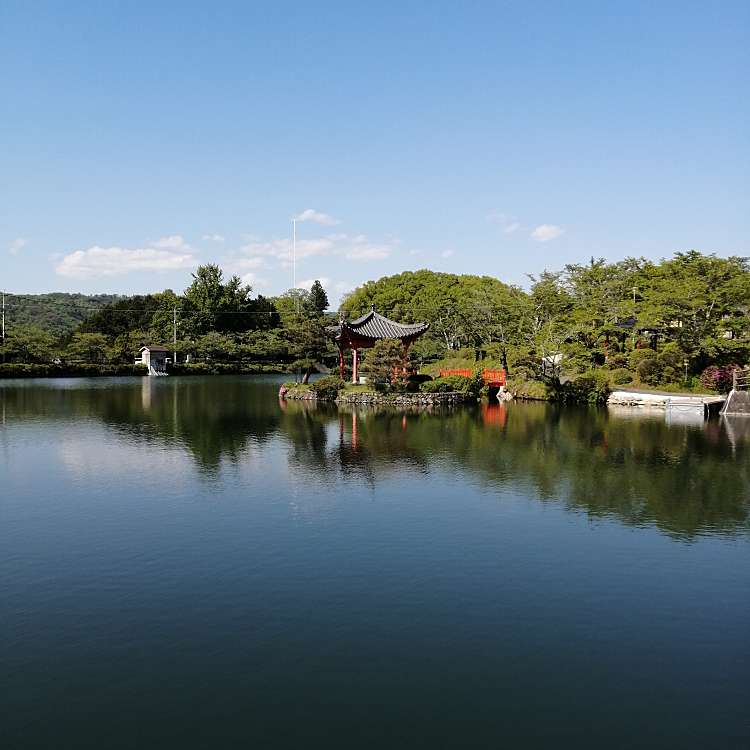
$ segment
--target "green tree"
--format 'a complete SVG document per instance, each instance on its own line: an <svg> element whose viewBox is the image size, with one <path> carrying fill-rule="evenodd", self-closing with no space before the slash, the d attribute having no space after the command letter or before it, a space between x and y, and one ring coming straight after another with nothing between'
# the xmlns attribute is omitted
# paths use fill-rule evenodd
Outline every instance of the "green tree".
<svg viewBox="0 0 750 750"><path fill-rule="evenodd" d="M303 383L307 383L317 364L332 347L325 330L325 321L310 293L300 289L293 289L276 299L276 306L281 317L284 338L287 343L287 352L292 359L291 368L303 371Z"/></svg>
<svg viewBox="0 0 750 750"><path fill-rule="evenodd" d="M55 357L57 353L55 338L52 334L38 327L29 325L21 325L8 329L4 344L3 353L7 361L32 364L37 363L50 363Z"/></svg>
<svg viewBox="0 0 750 750"><path fill-rule="evenodd" d="M322 316L329 306L329 301L324 288L319 280L315 280L310 290L309 301L312 308L317 312L319 316Z"/></svg>
<svg viewBox="0 0 750 750"><path fill-rule="evenodd" d="M400 340L394 339L382 339L377 341L373 347L368 350L361 369L375 385L390 384L404 379L404 367L405 361L404 350Z"/></svg>
<svg viewBox="0 0 750 750"><path fill-rule="evenodd" d="M68 345L66 353L69 358L75 360L82 360L89 363L102 363L106 361L109 350L109 340L106 335L99 333L75 333Z"/></svg>

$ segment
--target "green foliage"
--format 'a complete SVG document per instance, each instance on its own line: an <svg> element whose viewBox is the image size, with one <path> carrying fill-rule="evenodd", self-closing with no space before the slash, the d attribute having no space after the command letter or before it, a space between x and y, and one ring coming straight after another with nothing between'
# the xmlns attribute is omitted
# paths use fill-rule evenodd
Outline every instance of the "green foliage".
<svg viewBox="0 0 750 750"><path fill-rule="evenodd" d="M55 337L50 333L36 326L25 325L12 328L6 337L5 343L2 348L6 361L21 363L50 363L56 355Z"/></svg>
<svg viewBox="0 0 750 750"><path fill-rule="evenodd" d="M393 339L383 339L376 342L374 346L367 351L366 358L362 365L361 370L375 386L392 385L404 380L403 372L404 360L404 351L400 341Z"/></svg>
<svg viewBox="0 0 750 750"><path fill-rule="evenodd" d="M686 359L688 380L708 367L750 363L750 269L745 258L720 258L691 251L657 263L632 258L613 264L601 259L534 276L528 293L487 276L446 274L427 271L408 272L364 284L342 303L342 312L353 317L367 311L373 302L381 313L403 323L428 321L431 328L409 349L410 362L435 375L439 367L428 364L441 359L448 368L499 368L505 355L519 384L536 379L556 393L563 382L607 361L610 371L626 368L637 373L645 385L685 382ZM328 298L319 281L308 291L296 289L272 300L251 296L251 289L235 276L226 281L218 265L200 266L183 295L169 290L156 294L132 297L67 295L7 296L7 338L3 347L6 362L46 364L57 360L128 365L142 344L163 344L210 366L213 372L221 362L233 371L284 363L288 369L303 371L306 380L321 362L331 365L336 353L325 331ZM376 376L384 383L391 379L382 372ZM172 344L176 318L177 342Z"/></svg>
<svg viewBox="0 0 750 750"><path fill-rule="evenodd" d="M474 396L478 398L484 385L481 374L470 377L462 376L458 375L454 376L439 377L433 380L424 382L418 387L420 391L426 393L435 393L458 392Z"/></svg>
<svg viewBox="0 0 750 750"><path fill-rule="evenodd" d="M625 385L631 383L633 380L633 374L627 368L616 368L610 372L611 382L615 385Z"/></svg>
<svg viewBox="0 0 750 750"><path fill-rule="evenodd" d="M34 295L26 294L6 294L6 327L9 332L18 327L25 328L31 326L49 334L57 340L69 335L90 316L98 310L123 298L117 295L104 294L94 295L56 293Z"/></svg>
<svg viewBox="0 0 750 750"><path fill-rule="evenodd" d="M508 379L506 383L507 390L516 398L530 400L539 400L543 401L552 400L554 394L553 390L549 384L537 380L529 379L521 375L517 375Z"/></svg>
<svg viewBox="0 0 750 750"><path fill-rule="evenodd" d="M310 290L309 299L310 307L320 316L322 316L329 306L329 302L328 297L320 281L319 280L315 280Z"/></svg>
<svg viewBox="0 0 750 750"><path fill-rule="evenodd" d="M124 376L129 375L146 376L148 372L146 366L133 364L125 365L99 365L87 363L32 364L26 363L0 363L0 378L72 377Z"/></svg>
<svg viewBox="0 0 750 750"><path fill-rule="evenodd" d="M654 386L659 384L663 373L664 367L657 357L654 357L641 360L637 366L636 371L641 381L646 384Z"/></svg>
<svg viewBox="0 0 750 750"><path fill-rule="evenodd" d="M315 296L301 289L292 289L276 299L275 303L280 315L280 319L283 327L282 334L291 363L290 370L303 370L303 382L307 383L318 362L332 349L332 345L325 332L325 321L316 305L322 304L319 294Z"/></svg>
<svg viewBox="0 0 750 750"><path fill-rule="evenodd" d="M159 306L158 297L154 295L136 296L120 299L105 306L81 322L77 329L78 333L94 333L103 334L109 337L117 337L135 329L147 330L151 325L152 319ZM170 313L170 338L171 336L171 311Z"/></svg>
<svg viewBox="0 0 750 750"><path fill-rule="evenodd" d="M632 351L629 356L629 361L630 369L635 370L642 361L649 359L656 359L658 355L655 350L648 348L640 348Z"/></svg>
<svg viewBox="0 0 750 750"><path fill-rule="evenodd" d="M337 376L332 375L323 377L310 383L310 389L316 394L318 399L327 400L334 400L338 394L345 386L344 381Z"/></svg>
<svg viewBox="0 0 750 750"><path fill-rule="evenodd" d="M406 272L364 284L347 297L341 305L341 310L353 318L363 314L374 304L379 312L395 320L406 323L429 321L432 327L413 346L418 358L434 357L449 350L454 351L464 346L482 347L494 341L511 341L516 334L523 312L524 292L489 276L460 275L421 270L414 272Z"/></svg>
<svg viewBox="0 0 750 750"><path fill-rule="evenodd" d="M107 360L108 348L108 338L105 334L99 333L75 333L70 343L67 348L66 357L74 361L81 361L91 363L102 363Z"/></svg>
<svg viewBox="0 0 750 750"><path fill-rule="evenodd" d="M565 382L558 393L558 400L564 403L585 403L593 405L605 404L611 392L606 371L598 369L589 371L572 380Z"/></svg>

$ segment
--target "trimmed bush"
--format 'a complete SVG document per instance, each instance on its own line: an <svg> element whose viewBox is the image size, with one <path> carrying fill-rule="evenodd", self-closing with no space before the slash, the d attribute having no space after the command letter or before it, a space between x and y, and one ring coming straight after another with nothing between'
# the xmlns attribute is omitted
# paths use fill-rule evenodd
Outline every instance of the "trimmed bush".
<svg viewBox="0 0 750 750"><path fill-rule="evenodd" d="M547 401L552 400L552 393L550 387L546 384L538 380L529 379L521 376L516 375L508 379L506 385L507 390L516 398L522 399Z"/></svg>
<svg viewBox="0 0 750 750"><path fill-rule="evenodd" d="M424 382L420 385L419 391L426 393L460 392L474 396L478 398L484 385L481 372L471 377L456 375L436 378L435 380Z"/></svg>
<svg viewBox="0 0 750 750"><path fill-rule="evenodd" d="M594 405L605 404L611 392L606 372L602 370L594 370L583 374L574 380L564 383L559 394L559 400L565 403L586 403Z"/></svg>
<svg viewBox="0 0 750 750"><path fill-rule="evenodd" d="M344 381L337 376L329 375L314 381L309 384L309 388L315 393L318 399L325 400L335 400L340 390L344 388Z"/></svg>

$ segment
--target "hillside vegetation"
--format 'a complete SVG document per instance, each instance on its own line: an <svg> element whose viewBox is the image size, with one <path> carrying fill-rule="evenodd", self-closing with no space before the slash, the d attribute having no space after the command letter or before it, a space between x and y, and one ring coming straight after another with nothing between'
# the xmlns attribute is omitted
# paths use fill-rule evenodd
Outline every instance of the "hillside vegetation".
<svg viewBox="0 0 750 750"><path fill-rule="evenodd" d="M33 294L6 294L6 324L8 328L32 326L57 338L61 338L71 333L93 313L121 299L118 295L103 294L93 295L59 293Z"/></svg>

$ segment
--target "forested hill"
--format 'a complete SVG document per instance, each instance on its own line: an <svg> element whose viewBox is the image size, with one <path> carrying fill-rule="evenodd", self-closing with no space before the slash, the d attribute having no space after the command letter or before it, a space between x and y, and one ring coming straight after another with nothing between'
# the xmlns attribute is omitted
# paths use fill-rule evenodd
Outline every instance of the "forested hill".
<svg viewBox="0 0 750 750"><path fill-rule="evenodd" d="M119 295L105 294L91 295L63 293L48 293L44 294L26 294L20 295L6 294L6 322L7 326L33 326L60 338L72 333L83 321L102 308L125 298Z"/></svg>

